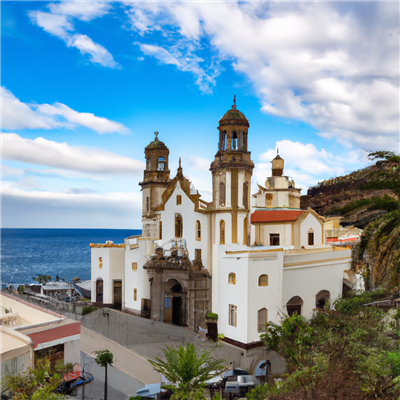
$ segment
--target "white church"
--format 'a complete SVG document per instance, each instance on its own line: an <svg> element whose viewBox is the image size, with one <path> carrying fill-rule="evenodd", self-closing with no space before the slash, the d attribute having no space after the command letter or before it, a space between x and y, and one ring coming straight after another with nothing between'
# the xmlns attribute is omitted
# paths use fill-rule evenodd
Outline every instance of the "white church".
<svg viewBox="0 0 400 400"><path fill-rule="evenodd" d="M180 162L176 177L170 178L168 147L156 137L145 149L146 167L142 183L142 235L126 238L123 244L91 244L91 257L92 301L112 305L132 314L182 326L195 331L206 326L205 317L208 312L218 313L218 331L224 334L226 342L245 349L257 343L267 321L279 323L281 313L291 315L295 312L307 318L328 300L332 300L342 293L344 272L351 269L351 250L326 245L324 230L324 219L311 209L300 210L300 189L296 188L294 181L283 175L284 161L279 155L272 160L272 174L254 195L250 193L253 165L247 145L249 122L234 104L219 121L218 148L210 169L212 176L212 202L205 202L193 185L183 174Z"/></svg>

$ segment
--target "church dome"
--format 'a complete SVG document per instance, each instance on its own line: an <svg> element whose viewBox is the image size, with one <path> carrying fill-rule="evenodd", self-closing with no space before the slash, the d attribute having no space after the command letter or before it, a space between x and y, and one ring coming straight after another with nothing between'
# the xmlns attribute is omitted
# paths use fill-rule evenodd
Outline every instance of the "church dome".
<svg viewBox="0 0 400 400"><path fill-rule="evenodd" d="M145 150L155 149L166 148L168 147L163 143L163 142L158 139L158 131L156 137L149 145L148 144L145 148Z"/></svg>
<svg viewBox="0 0 400 400"><path fill-rule="evenodd" d="M228 110L225 114L220 120L220 122L228 120L243 120L247 122L248 122L247 118L244 115L244 114L235 108L231 108L233 109Z"/></svg>

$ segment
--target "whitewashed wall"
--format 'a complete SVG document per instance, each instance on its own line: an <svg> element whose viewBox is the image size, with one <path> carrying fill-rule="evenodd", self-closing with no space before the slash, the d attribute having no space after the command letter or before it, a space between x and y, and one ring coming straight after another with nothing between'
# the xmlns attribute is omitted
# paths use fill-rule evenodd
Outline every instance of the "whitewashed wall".
<svg viewBox="0 0 400 400"><path fill-rule="evenodd" d="M317 253L284 256L283 281L283 301L284 311L286 314L286 304L293 296L300 296L304 303L302 311L302 315L310 318L316 305L316 294L322 290L328 290L331 295L331 299L335 299L338 295L342 293L343 277L343 271L351 268L351 250L341 250L339 251L333 251ZM299 262L298 266L285 267L285 265L291 265Z"/></svg>
<svg viewBox="0 0 400 400"><path fill-rule="evenodd" d="M321 247L325 247L324 241L323 226L314 215L310 212L306 218L301 222L300 229L300 246L304 246L307 249L309 249ZM309 229L313 229L314 233L314 245L309 247L308 242L308 233Z"/></svg>

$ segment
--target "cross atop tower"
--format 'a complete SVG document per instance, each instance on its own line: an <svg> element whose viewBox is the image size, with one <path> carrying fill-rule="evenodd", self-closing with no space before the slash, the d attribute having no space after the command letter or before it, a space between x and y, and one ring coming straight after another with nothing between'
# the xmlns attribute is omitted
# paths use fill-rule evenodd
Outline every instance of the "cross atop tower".
<svg viewBox="0 0 400 400"><path fill-rule="evenodd" d="M234 100L233 98L234 106L233 104L232 109L236 109L236 95L234 95Z"/></svg>
<svg viewBox="0 0 400 400"><path fill-rule="evenodd" d="M157 131L155 132L154 133L156 137L157 140L158 138L158 136L159 132Z"/></svg>

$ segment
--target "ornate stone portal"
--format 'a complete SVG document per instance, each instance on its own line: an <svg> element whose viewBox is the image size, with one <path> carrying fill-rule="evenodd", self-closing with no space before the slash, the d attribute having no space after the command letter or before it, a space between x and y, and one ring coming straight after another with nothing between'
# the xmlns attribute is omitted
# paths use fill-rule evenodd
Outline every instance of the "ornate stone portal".
<svg viewBox="0 0 400 400"><path fill-rule="evenodd" d="M184 239L178 240L173 239L168 242L172 245L170 249L157 248L156 253L146 263L143 268L147 270L151 284L151 318L161 322L169 322L177 325L186 326L191 330L197 331L199 326L205 327L205 314L211 310L211 277L208 271L204 269L201 261L195 260L192 265L188 257Z"/></svg>

